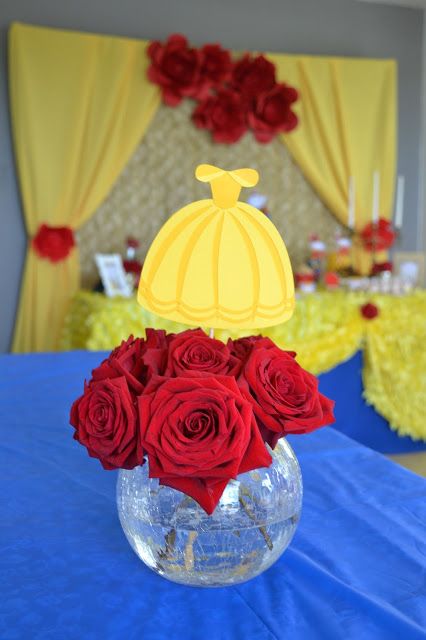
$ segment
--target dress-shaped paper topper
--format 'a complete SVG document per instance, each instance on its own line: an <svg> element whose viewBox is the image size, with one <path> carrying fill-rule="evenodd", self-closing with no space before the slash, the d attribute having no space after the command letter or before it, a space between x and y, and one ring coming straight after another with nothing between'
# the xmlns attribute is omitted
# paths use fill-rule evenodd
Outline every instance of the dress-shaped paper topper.
<svg viewBox="0 0 426 640"><path fill-rule="evenodd" d="M210 183L213 197L192 203L182 208L168 219L155 238L145 260L138 290L138 301L142 306L160 316L185 324L217 328L259 328L282 323L291 317L294 307L294 287L292 270L284 242L272 222L259 210L248 204L238 201L241 187L251 187L257 184L259 176L256 170L246 168L227 172L212 165L198 165L195 174L198 180Z"/></svg>

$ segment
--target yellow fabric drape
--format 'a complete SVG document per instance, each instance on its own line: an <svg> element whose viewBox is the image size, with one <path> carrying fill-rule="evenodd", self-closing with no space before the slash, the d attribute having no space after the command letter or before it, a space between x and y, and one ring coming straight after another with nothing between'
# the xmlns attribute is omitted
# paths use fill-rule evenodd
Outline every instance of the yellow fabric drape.
<svg viewBox="0 0 426 640"><path fill-rule="evenodd" d="M27 230L30 240L43 222L51 226L68 226L75 230L90 217L106 196L145 132L160 102L159 89L147 80L146 42L35 27L17 23L12 26L9 34L10 94L14 144ZM38 256L29 243L12 351L48 351L57 348L61 329L69 301L77 290L79 282L79 252L75 248L67 259L54 264Z"/></svg>
<svg viewBox="0 0 426 640"><path fill-rule="evenodd" d="M327 206L344 225L348 223L348 193L349 177L353 176L355 182L356 202L355 229L359 232L372 217L373 172L378 171L380 175L380 216L386 219L391 218L395 174L397 109L396 104L397 69L395 60L380 60L267 54L276 65L278 80L296 86L301 96L296 106L301 125L294 131L283 136L283 140L307 179ZM356 269L366 274L371 266L371 255L363 251L361 247L355 245L354 258ZM376 256L378 261L385 259L386 254Z"/></svg>

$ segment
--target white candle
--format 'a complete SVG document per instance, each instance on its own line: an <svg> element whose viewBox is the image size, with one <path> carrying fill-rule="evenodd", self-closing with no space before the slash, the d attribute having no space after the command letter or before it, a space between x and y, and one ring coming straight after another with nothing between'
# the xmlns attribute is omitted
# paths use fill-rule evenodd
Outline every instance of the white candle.
<svg viewBox="0 0 426 640"><path fill-rule="evenodd" d="M355 188L353 175L349 177L348 192L348 229L354 229L355 223Z"/></svg>
<svg viewBox="0 0 426 640"><path fill-rule="evenodd" d="M375 171L373 175L373 197L372 216L372 220L373 224L377 224L379 219L379 209L380 187L380 175L378 171Z"/></svg>
<svg viewBox="0 0 426 640"><path fill-rule="evenodd" d="M397 185L396 201L395 216L394 224L395 228L399 229L402 227L403 217L403 210L404 194L405 180L403 176L398 176Z"/></svg>

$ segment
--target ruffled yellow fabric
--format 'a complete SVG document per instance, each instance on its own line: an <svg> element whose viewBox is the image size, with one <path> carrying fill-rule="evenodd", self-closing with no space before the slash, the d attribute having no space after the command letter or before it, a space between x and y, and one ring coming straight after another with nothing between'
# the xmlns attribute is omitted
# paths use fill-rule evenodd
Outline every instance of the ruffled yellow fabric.
<svg viewBox="0 0 426 640"><path fill-rule="evenodd" d="M402 297L337 291L317 293L299 298L292 319L285 324L262 329L261 334L271 337L280 347L296 351L301 365L316 374L323 373L349 358L360 348L364 348L364 366L363 375L365 400L389 421L391 427L401 435L408 435L415 439L426 440L426 422L423 417L426 399L426 292L421 291ZM142 309L135 299L106 298L100 294L82 291L75 298L65 326L62 342L62 349L110 350L130 334L143 335L145 327L153 326L172 332L185 330L188 326L163 319ZM367 320L361 315L360 308L365 302L373 302L379 309L379 316L373 320ZM254 334L256 330L233 331L217 330L214 336L224 341L231 337Z"/></svg>

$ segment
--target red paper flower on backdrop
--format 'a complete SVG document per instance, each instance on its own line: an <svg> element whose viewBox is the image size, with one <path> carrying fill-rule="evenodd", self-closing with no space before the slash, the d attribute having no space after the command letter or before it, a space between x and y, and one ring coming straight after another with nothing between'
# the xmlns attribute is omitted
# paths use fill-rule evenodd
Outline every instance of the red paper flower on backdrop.
<svg viewBox="0 0 426 640"><path fill-rule="evenodd" d="M373 319L379 315L379 311L378 307L374 304L369 302L361 306L360 309L361 313L363 317L369 320Z"/></svg>
<svg viewBox="0 0 426 640"><path fill-rule="evenodd" d="M45 258L55 263L64 260L70 253L75 244L74 234L71 228L67 227L55 227L43 224L39 228L37 233L32 242L33 248L40 257Z"/></svg>
<svg viewBox="0 0 426 640"><path fill-rule="evenodd" d="M274 447L280 437L292 433L296 434L307 433L334 422L333 409L335 403L318 392L318 379L305 370L296 362L294 352L286 352L275 346L271 348L263 348L261 341L256 343L246 363L238 382L244 395L253 405L255 415L262 427L262 433L264 440Z"/></svg>
<svg viewBox="0 0 426 640"><path fill-rule="evenodd" d="M107 379L85 385L84 394L74 402L71 409L70 422L75 429L74 438L86 447L90 456L98 458L105 469L110 470L117 468L131 469L143 463L143 454L135 406L125 376L112 379Z"/></svg>
<svg viewBox="0 0 426 640"><path fill-rule="evenodd" d="M201 51L189 46L186 38L179 34L174 34L169 37L164 45L157 41L152 42L149 46L147 52L151 60L151 64L148 70L148 78L161 87L164 102L170 106L175 106L179 104L184 96L196 98L200 97L201 83L201 74L202 56Z"/></svg>
<svg viewBox="0 0 426 640"><path fill-rule="evenodd" d="M193 497L209 515L213 512L229 480L241 473L271 465L272 459L265 446L254 418L251 405L242 395L234 378L230 376L198 377L153 378L138 401L143 446L148 454L150 478L159 478L161 484L172 487Z"/></svg>
<svg viewBox="0 0 426 640"><path fill-rule="evenodd" d="M380 251L388 249L393 245L395 238L395 234L391 222L382 218L380 218L376 226L371 222L366 225L361 233L361 237L365 247L369 251Z"/></svg>
<svg viewBox="0 0 426 640"><path fill-rule="evenodd" d="M278 132L288 132L294 129L298 123L298 119L295 113L291 109L291 105L298 100L298 94L295 89L284 84L276 84L273 88L266 92L259 94L255 100L253 108L248 114L248 123L252 130L255 137L258 142L265 143L270 142Z"/></svg>
<svg viewBox="0 0 426 640"><path fill-rule="evenodd" d="M211 96L200 102L194 111L192 117L194 124L199 128L210 130L212 132L213 140L220 143L233 143L238 141L247 130L247 126L244 105L241 96L237 93L227 89L218 91L217 95Z"/></svg>
<svg viewBox="0 0 426 640"><path fill-rule="evenodd" d="M217 88L229 79L231 75L233 65L229 51L225 50L218 44L206 44L200 50L202 59L200 72L203 89Z"/></svg>
<svg viewBox="0 0 426 640"><path fill-rule="evenodd" d="M253 57L249 54L245 54L241 59L237 61L234 65L231 82L232 87L247 99L250 100L254 99L260 94L272 90L275 85L275 65L262 55Z"/></svg>

